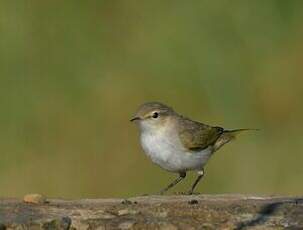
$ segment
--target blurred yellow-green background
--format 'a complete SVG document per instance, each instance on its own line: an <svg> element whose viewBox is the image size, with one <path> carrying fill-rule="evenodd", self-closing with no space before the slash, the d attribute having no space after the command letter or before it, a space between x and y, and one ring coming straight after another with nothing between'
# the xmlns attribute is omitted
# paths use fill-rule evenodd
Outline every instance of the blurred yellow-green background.
<svg viewBox="0 0 303 230"><path fill-rule="evenodd" d="M26 193L42 193L48 196L69 198L124 197L156 192L174 179L175 175L164 171L150 162L140 149L137 128L128 121L141 102L160 101L171 105L179 112L196 120L229 128L260 128L261 132L244 134L236 141L217 152L206 167L206 177L197 190L203 193L233 193L302 195L303 159L302 117L303 113L303 1L262 0L250 1L79 1L72 0L19 1L0 0L0 9L0 197L22 196ZM195 174L191 174L186 180L172 191L185 191L193 181Z"/></svg>

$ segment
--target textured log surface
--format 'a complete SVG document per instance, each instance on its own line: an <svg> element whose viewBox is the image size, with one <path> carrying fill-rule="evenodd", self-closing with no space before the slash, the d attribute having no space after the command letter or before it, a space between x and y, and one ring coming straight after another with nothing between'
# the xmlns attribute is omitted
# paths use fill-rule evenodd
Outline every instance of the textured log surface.
<svg viewBox="0 0 303 230"><path fill-rule="evenodd" d="M181 196L150 196L136 197L125 200L123 199L100 199L66 200L50 199L47 203L41 204L32 204L13 199L4 199L0 200L0 229L115 229L162 229L166 230L183 229L294 229L303 229L303 198L289 197L259 197L239 195L201 195Z"/></svg>

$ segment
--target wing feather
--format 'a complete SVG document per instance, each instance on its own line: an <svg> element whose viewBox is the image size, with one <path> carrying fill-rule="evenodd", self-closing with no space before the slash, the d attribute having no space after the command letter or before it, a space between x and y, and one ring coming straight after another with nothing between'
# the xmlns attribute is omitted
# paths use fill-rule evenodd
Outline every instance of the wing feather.
<svg viewBox="0 0 303 230"><path fill-rule="evenodd" d="M178 121L182 123L179 127L179 136L182 143L185 148L192 151L200 151L206 148L211 145L215 145L214 144L221 135L223 133L224 129L220 127L214 127L198 122L194 121L184 118L183 118Z"/></svg>

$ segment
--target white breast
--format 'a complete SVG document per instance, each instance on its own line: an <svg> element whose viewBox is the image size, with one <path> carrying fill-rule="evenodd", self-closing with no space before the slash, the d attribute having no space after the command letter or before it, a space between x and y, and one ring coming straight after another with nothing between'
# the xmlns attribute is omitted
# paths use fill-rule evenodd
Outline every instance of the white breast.
<svg viewBox="0 0 303 230"><path fill-rule="evenodd" d="M175 172L179 172L191 170L201 170L211 155L212 151L212 146L199 152L187 151L183 146L178 137L176 133L169 132L166 130L158 130L156 131L146 131L141 133L141 143L144 150L147 156L149 156L152 161L157 164L164 169L170 171Z"/></svg>

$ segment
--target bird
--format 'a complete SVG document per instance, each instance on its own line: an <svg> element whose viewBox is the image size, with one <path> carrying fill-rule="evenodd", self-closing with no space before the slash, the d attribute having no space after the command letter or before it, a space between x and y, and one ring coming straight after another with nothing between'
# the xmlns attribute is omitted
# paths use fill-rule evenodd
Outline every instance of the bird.
<svg viewBox="0 0 303 230"><path fill-rule="evenodd" d="M239 129L227 130L218 126L212 126L196 121L190 119L178 113L171 107L159 102L147 102L138 107L136 114L129 120L135 123L139 129L141 145L145 153L151 160L151 161L167 171L178 174L178 177L158 193L163 194L173 187L185 178L188 171L197 171L197 177L187 193L185 194L193 194L196 187L205 174L204 168L210 157L224 145L233 140L239 133L253 129Z"/></svg>

